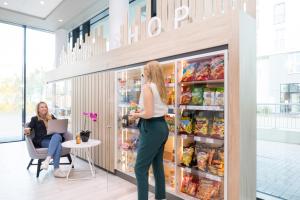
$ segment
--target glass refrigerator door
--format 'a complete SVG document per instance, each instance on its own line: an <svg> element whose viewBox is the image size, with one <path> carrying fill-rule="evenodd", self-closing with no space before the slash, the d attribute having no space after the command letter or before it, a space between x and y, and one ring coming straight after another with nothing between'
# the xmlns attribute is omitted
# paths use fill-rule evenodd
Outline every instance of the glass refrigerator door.
<svg viewBox="0 0 300 200"><path fill-rule="evenodd" d="M138 144L138 140L139 132L137 128L137 120L132 120L127 116L130 112L138 109L138 103L141 91L141 75L142 71L141 68L134 68L136 69L131 69L119 71L116 76L117 78L116 88L117 96L116 94L117 100L117 138L117 169L122 172L133 176L134 172L134 166L136 158L136 149Z"/></svg>
<svg viewBox="0 0 300 200"><path fill-rule="evenodd" d="M224 53L188 58L178 61L178 113L177 117L178 123L177 152L177 176L178 186L177 190L188 199L190 197L198 199L224 199L224 175L225 167L224 150L226 133L225 135L224 96Z"/></svg>

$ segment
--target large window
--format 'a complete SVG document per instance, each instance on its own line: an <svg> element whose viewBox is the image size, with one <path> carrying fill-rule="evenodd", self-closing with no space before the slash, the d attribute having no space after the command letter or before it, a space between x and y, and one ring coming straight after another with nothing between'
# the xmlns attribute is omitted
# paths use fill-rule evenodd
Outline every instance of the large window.
<svg viewBox="0 0 300 200"><path fill-rule="evenodd" d="M42 31L30 29L23 26L19 26L2 23L0 23L0 31L1 35L0 40L0 53L1 57L0 62L0 120L1 124L0 129L0 142L6 142L22 140L23 138L23 134L22 125L26 122L28 122L31 116L35 115L35 107L36 103L42 100L50 103L50 109L52 100L46 98L52 88L46 87L45 78L45 72L54 68L54 64L55 38L54 34Z"/></svg>
<svg viewBox="0 0 300 200"><path fill-rule="evenodd" d="M129 19L129 26L132 26L135 22L136 15L137 11L137 9L141 9L141 21L145 21L146 19L146 0L132 0L134 1L130 1L129 8L129 13L128 11L129 17L128 15Z"/></svg>
<svg viewBox="0 0 300 200"><path fill-rule="evenodd" d="M54 33L42 32L37 30L31 29L27 29L26 32L26 121L29 121L31 116L35 115L35 107L38 102L42 100L48 102L50 109L52 108L51 101L47 95L47 90L45 72L54 69L55 37Z"/></svg>
<svg viewBox="0 0 300 200"><path fill-rule="evenodd" d="M23 68L24 62L23 58L24 34L24 30L21 26L16 26L0 23L0 31L1 35L0 40L0 54L1 56L0 63L0 120L1 124L0 129L0 142L4 142L21 140L22 136L21 132L22 128L23 90Z"/></svg>
<svg viewBox="0 0 300 200"><path fill-rule="evenodd" d="M107 51L109 48L109 11L110 10L106 9L94 17L90 20L91 28L91 32L95 32L96 30L97 29L101 27L103 30L103 36L105 40L106 38L106 45Z"/></svg>
<svg viewBox="0 0 300 200"><path fill-rule="evenodd" d="M300 1L292 1L274 0L270 1L262 0L258 0L259 4L257 4L259 23L257 27L257 104L257 195L265 200L274 199L299 200L300 198L300 138L300 52L300 37L299 20L300 14L297 8L300 8Z"/></svg>

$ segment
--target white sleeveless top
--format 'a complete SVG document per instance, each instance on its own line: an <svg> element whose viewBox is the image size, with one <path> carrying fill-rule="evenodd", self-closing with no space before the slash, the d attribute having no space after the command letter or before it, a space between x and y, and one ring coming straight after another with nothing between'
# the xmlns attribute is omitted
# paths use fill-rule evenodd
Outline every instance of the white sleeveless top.
<svg viewBox="0 0 300 200"><path fill-rule="evenodd" d="M153 117L161 117L167 114L168 112L168 108L166 104L161 100L160 95L158 91L157 87L155 83L150 83L150 87L152 91L153 95L154 103L154 108ZM139 101L139 106L143 111L144 109L144 98L143 91L142 89Z"/></svg>

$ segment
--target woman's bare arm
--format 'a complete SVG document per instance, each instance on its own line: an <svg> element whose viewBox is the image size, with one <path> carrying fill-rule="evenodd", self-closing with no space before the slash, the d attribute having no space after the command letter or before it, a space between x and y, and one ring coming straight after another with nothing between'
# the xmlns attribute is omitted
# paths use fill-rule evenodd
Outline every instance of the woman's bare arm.
<svg viewBox="0 0 300 200"><path fill-rule="evenodd" d="M134 113L132 114L134 117L145 118L143 119L148 119L153 117L154 107L154 103L153 94L151 88L149 84L145 84L143 87L144 109L142 112L138 113Z"/></svg>

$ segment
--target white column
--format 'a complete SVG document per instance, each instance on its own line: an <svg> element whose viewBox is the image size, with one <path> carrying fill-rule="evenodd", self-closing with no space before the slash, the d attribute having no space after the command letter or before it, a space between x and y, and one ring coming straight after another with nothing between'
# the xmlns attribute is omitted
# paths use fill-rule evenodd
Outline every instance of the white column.
<svg viewBox="0 0 300 200"><path fill-rule="evenodd" d="M121 26L124 22L124 15L125 17L128 12L129 2L128 0L109 0L109 26L110 30L109 45L110 49L114 49L120 47L120 36L121 38L120 32L120 28Z"/></svg>
<svg viewBox="0 0 300 200"><path fill-rule="evenodd" d="M64 46L65 48L68 43L68 34L67 30L63 29L57 29L59 30L55 31L55 66L58 67L59 63L60 54L62 50L62 49Z"/></svg>

